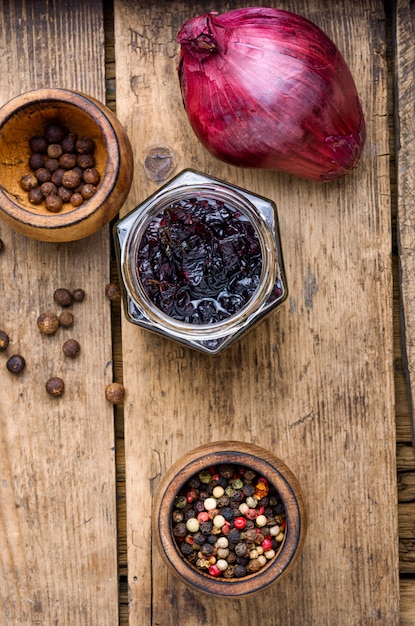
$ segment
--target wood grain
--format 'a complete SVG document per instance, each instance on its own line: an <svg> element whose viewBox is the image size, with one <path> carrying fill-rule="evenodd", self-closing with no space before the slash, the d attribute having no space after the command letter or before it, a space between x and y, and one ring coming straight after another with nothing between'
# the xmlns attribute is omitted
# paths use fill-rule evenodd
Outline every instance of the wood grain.
<svg viewBox="0 0 415 626"><path fill-rule="evenodd" d="M191 626L220 623L225 610L229 626L253 624L398 624L398 563L397 536L392 313L392 285L385 41L383 4L374 0L356 4L347 0L323 7L317 1L278 3L315 21L337 43L353 71L367 120L368 140L358 169L343 180L324 186L273 173L239 170L216 161L198 145L185 118L175 72L179 53L174 37L185 19L212 8L199 3L177 2L173 12L168 1L152 5L139 1L133 14L127 0L115 0L117 112L132 138L137 171L125 213L158 188L163 181L147 175L144 161L154 147L169 151L173 161L168 177L189 165L274 199L278 205L290 293L288 305L218 357L200 355L123 322L123 360L127 399L125 410L129 626L152 624ZM233 437L269 447L288 464L300 480L312 511L306 549L292 574L267 595L267 603L256 598L222 603L195 594L169 574L152 544L150 509L161 475L184 453L205 442ZM388 527L388 537L379 532L380 527ZM221 12L231 7L222 2Z"/></svg>
<svg viewBox="0 0 415 626"><path fill-rule="evenodd" d="M26 371L19 377L10 376L4 365L7 355L1 353L0 384L0 474L1 478L0 549L1 624L5 626L45 624L58 626L113 626L118 623L116 514L113 410L105 401L104 386L112 380L110 306L104 295L105 286L109 279L109 234L107 228L84 240L69 244L53 244L29 240L0 223L0 234L5 246L0 265L0 326L9 333L11 341L8 354L21 353L27 361ZM58 86L81 90L104 102L105 94L102 2L0 1L0 105L21 92L36 88ZM85 301L73 307L75 324L72 330L61 330L53 337L40 336L36 326L37 315L44 310L60 310L53 303L53 291L58 287L83 288L86 293ZM50 375L62 375L66 384L65 396L56 400L47 396L44 386ZM61 345L68 336L74 336L81 344L80 358L69 363L62 354Z"/></svg>
<svg viewBox="0 0 415 626"><path fill-rule="evenodd" d="M396 2L396 49L395 66L398 72L395 77L396 85L396 117L399 127L399 140L396 153L397 169L397 224L400 278L403 346L403 356L408 386L409 401L411 416L412 437L415 438L414 414L415 380L415 303L413 281L415 266L415 175L413 170L415 130L413 122L413 111L415 99L415 89L413 83L413 77L415 69L414 39L415 33L415 12L413 3L405 0Z"/></svg>

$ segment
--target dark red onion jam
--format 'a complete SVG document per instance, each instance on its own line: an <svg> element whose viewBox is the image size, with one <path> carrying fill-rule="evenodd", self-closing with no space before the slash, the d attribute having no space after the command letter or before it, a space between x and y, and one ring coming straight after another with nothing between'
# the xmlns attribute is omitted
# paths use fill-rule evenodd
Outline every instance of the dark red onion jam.
<svg viewBox="0 0 415 626"><path fill-rule="evenodd" d="M191 197L172 203L152 220L145 231L140 243L137 256L137 269L144 290L151 302L165 314L182 322L194 324L210 324L219 322L233 315L242 309L252 297L260 282L262 263L261 247L258 235L251 221L241 212L223 201L210 198Z"/></svg>

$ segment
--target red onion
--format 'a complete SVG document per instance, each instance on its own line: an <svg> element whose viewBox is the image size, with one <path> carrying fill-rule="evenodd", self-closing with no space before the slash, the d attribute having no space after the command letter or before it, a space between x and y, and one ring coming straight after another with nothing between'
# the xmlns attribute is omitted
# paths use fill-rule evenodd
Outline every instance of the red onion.
<svg viewBox="0 0 415 626"><path fill-rule="evenodd" d="M178 69L184 104L191 125L200 142L216 157L235 166L276 170L313 180L334 180L348 173L358 162L365 139L365 123L355 84L347 64L334 44L323 31L310 21L293 13L272 8L255 7L233 10L222 15L213 12L188 20L177 35L181 47L181 55Z"/></svg>

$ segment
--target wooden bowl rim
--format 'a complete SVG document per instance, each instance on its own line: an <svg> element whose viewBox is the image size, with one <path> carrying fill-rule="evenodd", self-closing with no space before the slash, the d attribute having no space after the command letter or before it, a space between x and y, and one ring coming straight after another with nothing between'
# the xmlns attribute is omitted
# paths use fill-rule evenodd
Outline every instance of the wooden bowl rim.
<svg viewBox="0 0 415 626"><path fill-rule="evenodd" d="M46 88L24 92L11 99L0 108L0 132L4 125L21 111L43 103L62 103L66 106L71 106L75 109L79 108L83 113L90 117L92 122L99 128L105 141L107 159L105 172L94 196L81 205L63 213L37 214L34 208L33 212L13 200L8 192L0 185L0 211L13 220L34 230L39 229L52 230L74 226L89 218L101 210L102 206L107 203L119 177L120 165L120 151L117 133L111 118L115 117L107 107L91 96L79 91L57 88Z"/></svg>
<svg viewBox="0 0 415 626"><path fill-rule="evenodd" d="M203 592L219 596L236 598L261 591L266 587L281 578L301 553L307 529L307 517L303 492L294 474L282 461L271 452L253 444L237 441L228 441L205 444L184 455L174 463L161 480L154 504L154 518L157 545L166 564L185 582ZM189 478L203 469L219 463L239 464L252 468L266 477L279 493L284 504L287 516L287 529L284 541L275 558L260 571L240 579L214 578L198 570L184 559L179 552L175 541L171 533L171 513L175 496Z"/></svg>

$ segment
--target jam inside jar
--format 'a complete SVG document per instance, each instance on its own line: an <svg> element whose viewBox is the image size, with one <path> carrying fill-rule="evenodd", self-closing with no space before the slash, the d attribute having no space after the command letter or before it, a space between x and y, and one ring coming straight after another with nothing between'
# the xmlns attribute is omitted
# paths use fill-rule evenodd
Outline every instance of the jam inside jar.
<svg viewBox="0 0 415 626"><path fill-rule="evenodd" d="M185 170L115 225L114 230L118 263L123 291L125 312L129 321L208 353L217 353L288 296L280 246L276 207L271 201L229 184L191 170Z"/></svg>
<svg viewBox="0 0 415 626"><path fill-rule="evenodd" d="M181 199L174 202L153 218L143 235L137 252L137 271L144 290L153 304L166 314L182 322L194 324L210 324L219 322L235 314L249 302L258 287L261 277L262 255L259 237L252 223L245 215L223 200L208 197L198 196Z"/></svg>

